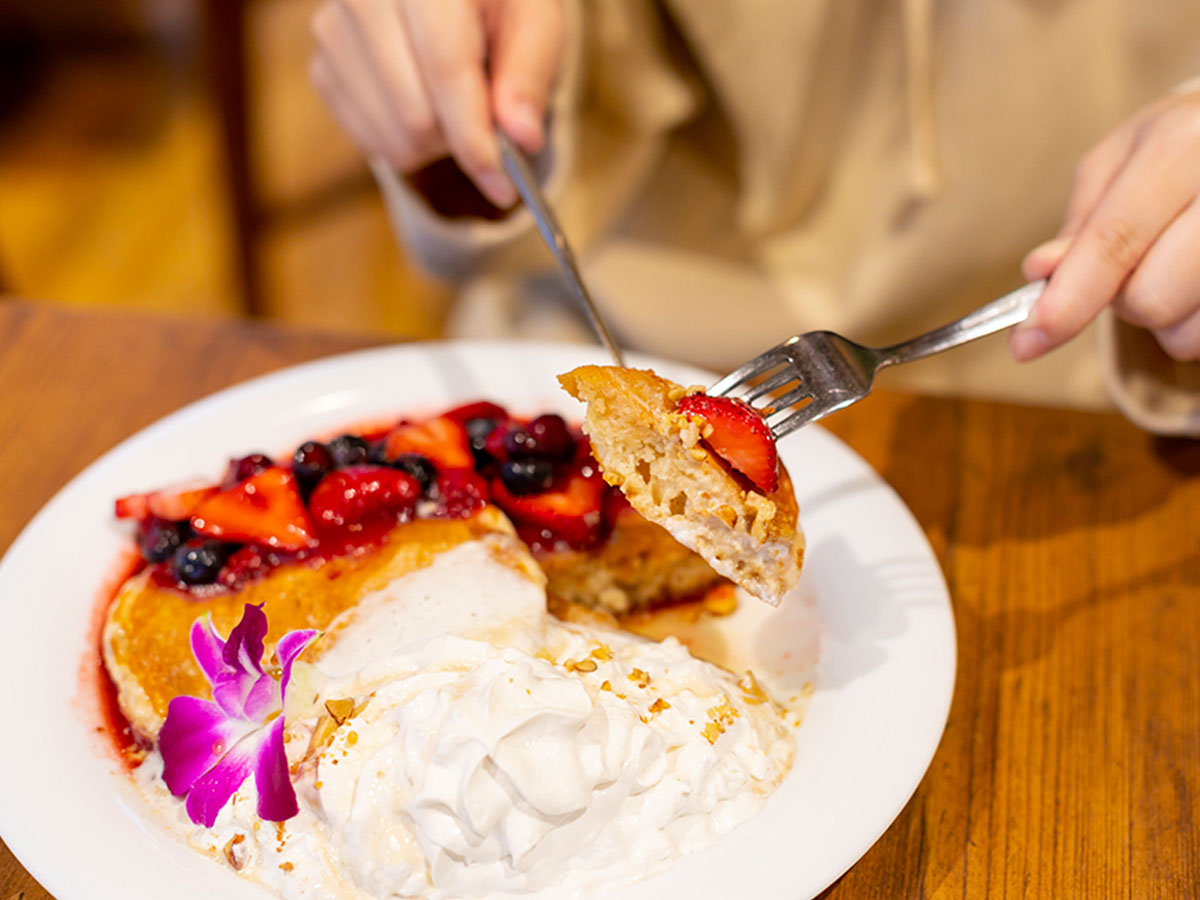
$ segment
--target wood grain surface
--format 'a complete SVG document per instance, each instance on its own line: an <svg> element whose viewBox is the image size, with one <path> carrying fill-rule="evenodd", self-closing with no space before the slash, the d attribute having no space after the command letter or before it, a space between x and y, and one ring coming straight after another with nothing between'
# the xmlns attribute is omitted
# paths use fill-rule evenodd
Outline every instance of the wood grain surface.
<svg viewBox="0 0 1200 900"><path fill-rule="evenodd" d="M1200 895L1200 832L1195 821L1200 781L1200 443L1155 439L1115 416L1043 410L982 402L881 393L826 421L894 486L917 517L942 561L954 600L959 642L958 680L946 733L929 771L911 802L874 847L823 896L827 898L1179 898ZM0 551L52 494L105 449L187 401L266 370L374 342L243 324L206 324L68 311L0 301ZM0 900L41 900L48 896L0 844Z"/></svg>

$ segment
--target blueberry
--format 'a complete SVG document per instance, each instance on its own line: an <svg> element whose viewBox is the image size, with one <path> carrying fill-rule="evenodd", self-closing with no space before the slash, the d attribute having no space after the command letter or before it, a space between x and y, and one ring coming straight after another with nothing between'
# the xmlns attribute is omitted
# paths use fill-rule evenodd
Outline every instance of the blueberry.
<svg viewBox="0 0 1200 900"><path fill-rule="evenodd" d="M335 467L342 468L361 464L367 460L369 451L368 443L362 438L351 434L346 434L333 439L327 446Z"/></svg>
<svg viewBox="0 0 1200 900"><path fill-rule="evenodd" d="M437 475L436 467L430 460L423 456L416 454L403 454L395 460L390 462L391 466L412 476L421 484L422 490L427 495Z"/></svg>
<svg viewBox="0 0 1200 900"><path fill-rule="evenodd" d="M329 450L324 444L314 441L307 441L294 452L292 466L293 473L303 489L310 489L315 486L318 481L334 467L333 457Z"/></svg>
<svg viewBox="0 0 1200 900"><path fill-rule="evenodd" d="M386 448L387 440L381 440L370 444L367 456L367 462L377 465L388 466L393 465L387 455Z"/></svg>
<svg viewBox="0 0 1200 900"><path fill-rule="evenodd" d="M143 558L149 563L158 563L172 557L178 547L188 540L192 535L191 527L187 521L175 522L152 516L141 523L137 539Z"/></svg>
<svg viewBox="0 0 1200 900"><path fill-rule="evenodd" d="M529 460L514 460L502 463L500 470L501 479L510 492L518 495L542 492L549 488L553 480L553 465L545 460L531 459Z"/></svg>
<svg viewBox="0 0 1200 900"><path fill-rule="evenodd" d="M510 459L523 459L534 455L534 445L532 437L524 426L514 425L504 434L503 445L504 450Z"/></svg>
<svg viewBox="0 0 1200 900"><path fill-rule="evenodd" d="M544 414L532 420L526 428L529 438L527 444L530 455L553 461L564 461L572 456L575 450L575 441L563 418L555 414Z"/></svg>
<svg viewBox="0 0 1200 900"><path fill-rule="evenodd" d="M231 460L224 481L224 486L230 487L258 474L274 465L271 458L261 453L253 453L238 459Z"/></svg>
<svg viewBox="0 0 1200 900"><path fill-rule="evenodd" d="M173 571L178 581L188 585L203 585L213 583L233 548L229 543L213 540L193 540L178 547L173 556Z"/></svg>
<svg viewBox="0 0 1200 900"><path fill-rule="evenodd" d="M494 459L486 449L486 440L499 422L497 418L481 417L471 419L466 422L464 427L468 435L470 447L477 467L483 467L492 463Z"/></svg>

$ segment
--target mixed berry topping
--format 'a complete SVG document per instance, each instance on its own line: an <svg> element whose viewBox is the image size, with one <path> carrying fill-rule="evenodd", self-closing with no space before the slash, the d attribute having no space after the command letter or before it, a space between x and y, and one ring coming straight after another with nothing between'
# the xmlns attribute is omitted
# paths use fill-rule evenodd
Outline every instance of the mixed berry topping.
<svg viewBox="0 0 1200 900"><path fill-rule="evenodd" d="M344 434L329 442L327 448L332 458L334 468L343 468L357 465L367 462L370 448L368 442L362 437L351 434Z"/></svg>
<svg viewBox="0 0 1200 900"><path fill-rule="evenodd" d="M298 447L293 456L291 469L302 490L310 492L322 478L335 467L333 455L325 444L315 441L307 441Z"/></svg>
<svg viewBox="0 0 1200 900"><path fill-rule="evenodd" d="M267 456L261 453L253 453L239 459L231 460L222 487L228 488L256 475L265 470L274 466L274 462Z"/></svg>
<svg viewBox="0 0 1200 900"><path fill-rule="evenodd" d="M390 428L346 433L327 441L307 440L283 463L259 451L231 460L219 484L194 484L117 499L116 517L137 521L137 543L155 584L198 595L235 589L283 565L363 552L387 540L394 526L413 518L467 518L493 502L502 509L535 552L590 548L606 539L617 516L628 506L618 491L603 484L587 440L555 413L522 420L496 404L482 400L421 420L403 419Z"/></svg>

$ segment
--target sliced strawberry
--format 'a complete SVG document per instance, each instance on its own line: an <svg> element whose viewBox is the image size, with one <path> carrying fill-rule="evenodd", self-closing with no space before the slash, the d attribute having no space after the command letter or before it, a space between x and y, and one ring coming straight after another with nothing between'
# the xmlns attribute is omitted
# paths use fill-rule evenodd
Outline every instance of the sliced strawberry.
<svg viewBox="0 0 1200 900"><path fill-rule="evenodd" d="M398 516L411 513L422 494L421 483L411 475L397 469L380 466L363 465L349 467L329 473L317 485L309 499L309 508L316 522L323 526L341 527L387 516Z"/></svg>
<svg viewBox="0 0 1200 900"><path fill-rule="evenodd" d="M428 458L440 469L468 468L473 466L474 460L464 427L453 419L443 416L421 424L407 423L399 425L390 432L386 439L385 450L388 459L393 460L404 454L417 454Z"/></svg>
<svg viewBox="0 0 1200 900"><path fill-rule="evenodd" d="M134 519L140 521L152 516L171 521L179 521L189 518L200 505L219 491L218 487L209 484L189 483L189 484L143 494L136 494L118 498L115 502L115 516L120 519Z"/></svg>
<svg viewBox="0 0 1200 900"><path fill-rule="evenodd" d="M702 394L692 394L683 398L677 407L681 413L702 417L712 428L705 440L706 445L731 467L743 475L761 492L770 493L778 487L778 457L774 438L762 416L744 401L723 397L712 397Z"/></svg>
<svg viewBox="0 0 1200 900"><path fill-rule="evenodd" d="M539 494L517 495L509 491L499 477L492 482L493 499L518 525L540 530L542 537L563 541L575 548L582 549L592 545L602 536L604 528L603 511L605 484L596 470L588 469L589 474L575 470L557 478L550 490Z"/></svg>
<svg viewBox="0 0 1200 900"><path fill-rule="evenodd" d="M286 550L299 550L313 543L313 526L300 494L295 478L291 472L279 466L273 466L246 480L207 499L195 511L191 519L192 526L197 533L227 540L255 543Z"/></svg>
<svg viewBox="0 0 1200 900"><path fill-rule="evenodd" d="M451 469L438 474L430 493L437 499L441 514L451 518L466 518L483 508L489 501L488 483L484 478L473 470L463 469Z"/></svg>
<svg viewBox="0 0 1200 900"><path fill-rule="evenodd" d="M451 419L462 424L474 419L495 419L504 420L509 417L507 411L502 407L490 401L479 401L458 406L444 413L442 417Z"/></svg>

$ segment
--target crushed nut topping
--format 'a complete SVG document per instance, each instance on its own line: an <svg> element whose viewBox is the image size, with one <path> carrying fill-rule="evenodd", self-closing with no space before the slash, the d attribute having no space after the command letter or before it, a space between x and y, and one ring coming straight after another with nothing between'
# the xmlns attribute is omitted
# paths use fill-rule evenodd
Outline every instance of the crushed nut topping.
<svg viewBox="0 0 1200 900"><path fill-rule="evenodd" d="M762 704L767 702L768 698L765 692L757 681L752 672L747 671L739 678L737 683L742 690L746 701L753 704Z"/></svg>
<svg viewBox="0 0 1200 900"><path fill-rule="evenodd" d="M635 667L627 677L629 681L634 682L639 688L647 688L651 680L649 674L643 670Z"/></svg>
<svg viewBox="0 0 1200 900"><path fill-rule="evenodd" d="M324 705L325 709L336 722L338 726L342 725L345 721L353 715L355 708L355 704L352 698L328 699Z"/></svg>
<svg viewBox="0 0 1200 900"><path fill-rule="evenodd" d="M649 708L649 712L653 715L659 714L667 709L669 709L671 705L664 699L660 697L654 701Z"/></svg>
<svg viewBox="0 0 1200 900"><path fill-rule="evenodd" d="M611 649L606 645L601 644L590 652L590 656L600 661L610 661L613 657Z"/></svg>
<svg viewBox="0 0 1200 900"><path fill-rule="evenodd" d="M565 668L569 671L574 672L591 672L596 671L597 667L596 661L592 659L584 659L582 660L569 660L564 663Z"/></svg>
<svg viewBox="0 0 1200 900"><path fill-rule="evenodd" d="M241 870L245 864L246 860L246 849L238 847L245 841L245 835L241 833L237 833L224 846L224 855L230 866L236 870Z"/></svg>

